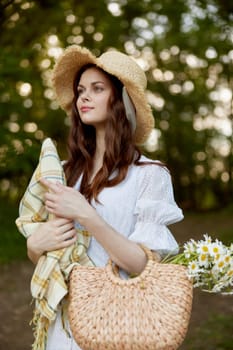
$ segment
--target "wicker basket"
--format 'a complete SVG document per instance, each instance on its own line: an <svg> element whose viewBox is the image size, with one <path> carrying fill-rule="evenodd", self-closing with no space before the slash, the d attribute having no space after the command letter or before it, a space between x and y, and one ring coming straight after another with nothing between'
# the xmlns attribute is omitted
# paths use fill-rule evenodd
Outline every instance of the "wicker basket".
<svg viewBox="0 0 233 350"><path fill-rule="evenodd" d="M139 276L126 280L120 278L115 272L111 260L104 268L96 267L75 266L71 273L70 280L69 306L68 311L70 326L75 340L82 350L176 350L185 338L191 313L193 289L192 284L187 277L186 270L182 265L164 264L156 262L151 252L144 247L148 260L146 267Z"/></svg>

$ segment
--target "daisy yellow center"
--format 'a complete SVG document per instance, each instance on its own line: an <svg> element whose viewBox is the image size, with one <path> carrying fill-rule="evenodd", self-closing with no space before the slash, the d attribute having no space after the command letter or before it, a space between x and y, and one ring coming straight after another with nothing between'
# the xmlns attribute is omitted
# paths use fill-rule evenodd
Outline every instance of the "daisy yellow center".
<svg viewBox="0 0 233 350"><path fill-rule="evenodd" d="M213 251L215 254L219 252L219 251L218 247L214 247L213 250Z"/></svg>
<svg viewBox="0 0 233 350"><path fill-rule="evenodd" d="M207 253L208 251L208 246L203 246L202 248L203 252Z"/></svg>
<svg viewBox="0 0 233 350"><path fill-rule="evenodd" d="M206 254L202 254L200 257L201 261L205 261L206 259Z"/></svg>
<svg viewBox="0 0 233 350"><path fill-rule="evenodd" d="M222 261L218 263L218 267L220 268L224 266L224 262Z"/></svg>

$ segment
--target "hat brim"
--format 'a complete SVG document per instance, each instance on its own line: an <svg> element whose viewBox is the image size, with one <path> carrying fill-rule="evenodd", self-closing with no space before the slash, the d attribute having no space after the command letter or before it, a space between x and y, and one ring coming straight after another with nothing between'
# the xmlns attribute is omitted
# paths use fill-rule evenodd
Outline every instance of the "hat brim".
<svg viewBox="0 0 233 350"><path fill-rule="evenodd" d="M71 114L73 95L73 84L74 78L80 69L87 64L93 64L102 69L106 72L113 75L119 79L126 88L128 93L132 100L136 110L137 127L136 128L134 138L136 144L141 144L145 142L154 126L154 119L151 108L147 101L144 89L139 84L135 83L133 79L129 79L125 76L123 71L118 68L117 72L108 65L95 56L87 49L76 45L72 45L65 50L55 65L53 72L53 82L58 102L63 110L64 109L69 116Z"/></svg>

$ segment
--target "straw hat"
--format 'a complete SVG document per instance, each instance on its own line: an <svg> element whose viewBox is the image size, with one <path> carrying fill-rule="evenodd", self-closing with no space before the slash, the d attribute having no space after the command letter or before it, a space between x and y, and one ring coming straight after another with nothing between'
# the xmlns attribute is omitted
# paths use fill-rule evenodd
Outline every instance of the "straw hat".
<svg viewBox="0 0 233 350"><path fill-rule="evenodd" d="M147 83L147 80L144 72L132 58L118 51L108 51L98 57L94 56L88 49L76 45L72 45L67 48L58 60L54 68L53 75L53 82L59 104L70 116L71 112L71 105L73 97L73 81L76 74L85 64L93 64L102 69L106 72L118 78L124 85L136 109L136 120L135 141L137 144L141 144L145 142L154 125L154 119L152 113L151 108L146 99L145 91Z"/></svg>

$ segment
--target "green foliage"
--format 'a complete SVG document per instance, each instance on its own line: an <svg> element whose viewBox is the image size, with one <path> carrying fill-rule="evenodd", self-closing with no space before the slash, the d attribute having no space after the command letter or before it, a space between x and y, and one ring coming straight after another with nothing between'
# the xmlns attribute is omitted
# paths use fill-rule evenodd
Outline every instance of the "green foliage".
<svg viewBox="0 0 233 350"><path fill-rule="evenodd" d="M24 237L19 233L15 224L15 220L18 215L18 209L16 205L9 201L5 201L1 200L0 203L0 225L1 229L0 240L0 263L6 263L17 260L21 260L26 258L26 241Z"/></svg>
<svg viewBox="0 0 233 350"><path fill-rule="evenodd" d="M232 119L231 109L233 80L232 76L233 64L232 42L233 20L233 11L230 2L215 0L178 0L175 4L170 0L132 0L115 2L108 0L93 1L59 0L3 0L0 5L0 124L0 192L2 196L9 196L16 199L20 197L38 159L40 143L48 135L58 142L61 158L66 157L65 143L68 129L68 121L64 113L57 106L51 83L51 71L56 57L61 53L61 49L71 44L80 44L88 47L97 55L109 48L114 48L124 51L142 61L148 77L148 89L153 93L152 104L154 111L156 128L159 136L157 149L152 152L145 151L151 158L159 158L167 163L172 173L177 199L183 208L209 209L230 204L233 192L233 187Z"/></svg>

